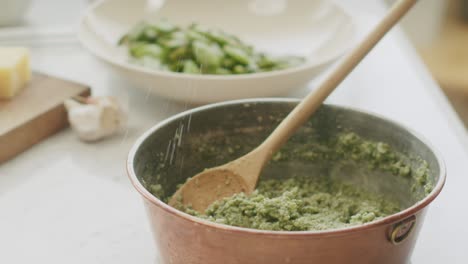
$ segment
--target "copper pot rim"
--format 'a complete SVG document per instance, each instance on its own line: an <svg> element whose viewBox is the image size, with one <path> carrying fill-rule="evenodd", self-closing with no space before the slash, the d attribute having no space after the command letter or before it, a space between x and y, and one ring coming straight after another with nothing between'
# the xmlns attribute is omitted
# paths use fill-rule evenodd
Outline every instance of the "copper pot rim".
<svg viewBox="0 0 468 264"><path fill-rule="evenodd" d="M439 166L439 177L436 185L430 193L423 199L406 209L378 220L360 225L336 229L313 231L280 231L260 230L220 224L198 218L173 208L156 197L145 188L138 179L134 170L133 161L138 150L145 140L159 129L172 122L184 116L197 112L216 108L221 106L264 102L265 103L296 103L300 101L299 99L289 98L252 98L246 99L234 100L210 104L194 108L180 113L170 117L160 122L149 129L142 135L136 141L129 152L126 165L127 173L131 182L134 187L147 201L174 216L191 222L195 225L199 225L225 232L281 237L307 237L340 236L393 224L412 216L415 215L430 204L440 193L446 181L446 168L445 163L439 151L422 136L420 134L409 128L374 112L347 106L343 106L335 104L325 104L325 105L376 117L406 131L419 140L429 148L435 156Z"/></svg>

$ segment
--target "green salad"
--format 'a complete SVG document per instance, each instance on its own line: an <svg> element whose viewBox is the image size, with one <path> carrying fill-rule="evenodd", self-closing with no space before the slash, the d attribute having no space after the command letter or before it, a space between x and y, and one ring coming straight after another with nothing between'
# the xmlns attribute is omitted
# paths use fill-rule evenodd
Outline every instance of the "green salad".
<svg viewBox="0 0 468 264"><path fill-rule="evenodd" d="M133 63L154 69L193 74L214 74L218 75L239 74L244 74L279 70L299 65L305 62L305 58L296 56L288 56L276 57L255 50L253 46L247 44L235 36L218 29L207 29L197 24L192 24L187 27L182 27L174 25L165 20L161 20L156 23L141 22L136 25L120 39L119 44L127 47Z"/></svg>

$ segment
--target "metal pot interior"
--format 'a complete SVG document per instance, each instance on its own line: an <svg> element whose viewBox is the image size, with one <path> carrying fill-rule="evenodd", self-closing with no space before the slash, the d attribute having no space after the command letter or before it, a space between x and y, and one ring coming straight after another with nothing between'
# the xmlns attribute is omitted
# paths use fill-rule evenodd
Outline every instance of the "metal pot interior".
<svg viewBox="0 0 468 264"><path fill-rule="evenodd" d="M204 107L186 112L158 125L137 149L133 162L136 175L142 185L159 198L164 201L175 192L176 188L188 178L207 168L222 164L243 155L261 143L285 116L290 112L297 102L292 100L259 100L249 101L228 102ZM324 105L314 115L287 143L291 148L300 147L304 139L317 141L326 140L340 133L352 131L364 138L389 144L392 148L408 157L412 170L418 169L422 159L428 163L430 172L429 179L434 185L438 182L440 171L438 159L426 144L405 129L394 123L378 117L361 112L333 105ZM295 174L307 174L311 177L324 176L359 186L399 201L402 207L406 208L412 206L427 194L423 188L413 188L415 179L408 177L396 177L390 173L373 169L366 165L353 162L335 162L326 160L318 162L270 162L262 173L262 178L273 177L288 177ZM149 187L156 185L163 186L159 191Z"/></svg>

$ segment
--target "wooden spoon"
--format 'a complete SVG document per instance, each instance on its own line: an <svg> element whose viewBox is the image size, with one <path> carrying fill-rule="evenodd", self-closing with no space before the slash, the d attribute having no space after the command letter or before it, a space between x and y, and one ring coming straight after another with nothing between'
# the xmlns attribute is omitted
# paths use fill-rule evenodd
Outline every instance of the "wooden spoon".
<svg viewBox="0 0 468 264"><path fill-rule="evenodd" d="M193 177L180 187L170 200L169 205L177 207L182 205L189 206L202 214L210 204L217 200L242 192L249 194L255 189L258 179L263 168L273 155L290 137L297 129L303 125L329 95L380 40L418 0L398 0L383 19L355 49L348 54L319 87L314 90L299 103L262 144L247 154L233 161L218 167L207 169Z"/></svg>

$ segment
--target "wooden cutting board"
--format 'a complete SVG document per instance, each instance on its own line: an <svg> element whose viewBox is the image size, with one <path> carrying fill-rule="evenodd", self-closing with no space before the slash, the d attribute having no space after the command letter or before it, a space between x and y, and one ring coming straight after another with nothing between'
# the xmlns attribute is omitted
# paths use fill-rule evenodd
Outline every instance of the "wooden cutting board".
<svg viewBox="0 0 468 264"><path fill-rule="evenodd" d="M11 100L0 100L0 163L7 161L27 149L68 126L66 111L63 104L64 100L78 95L85 96L90 95L90 88L84 85L34 72L32 78L28 86L19 94Z"/></svg>

